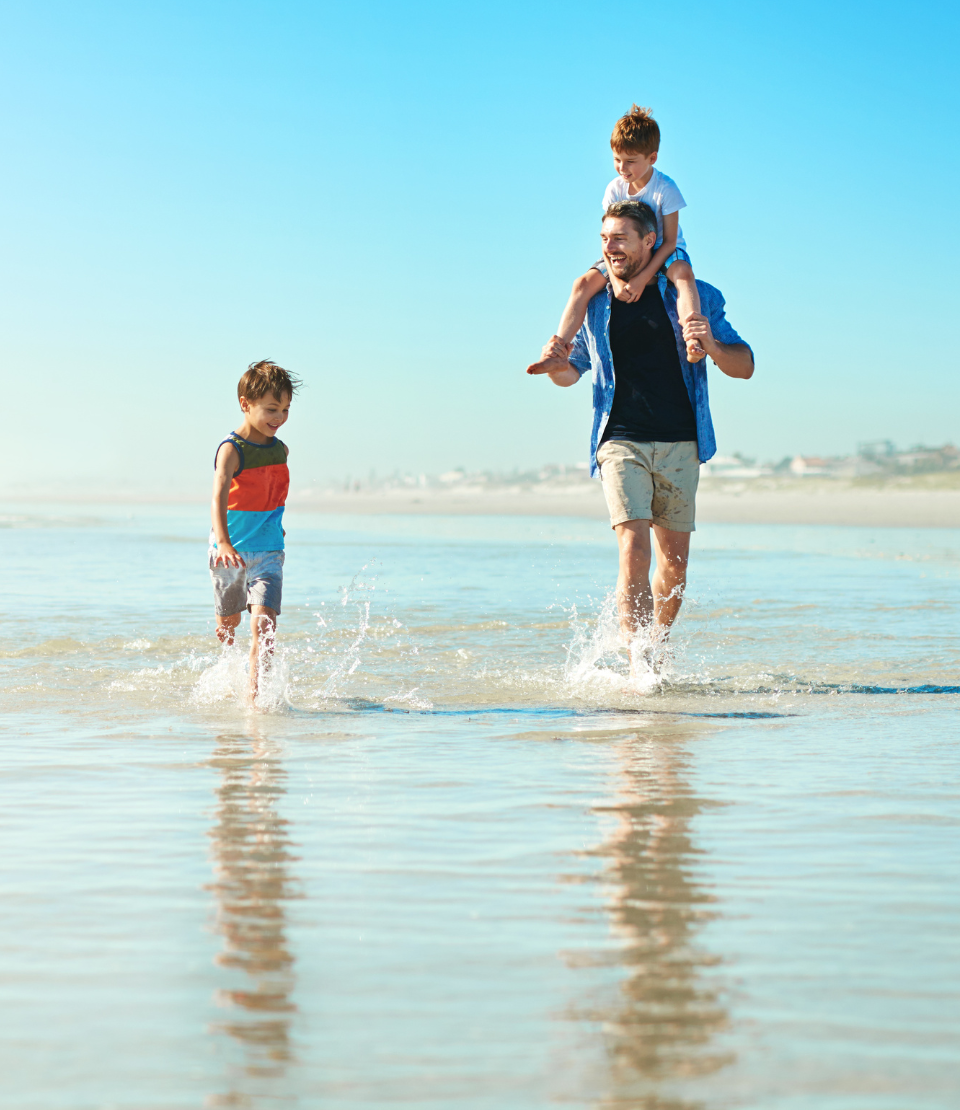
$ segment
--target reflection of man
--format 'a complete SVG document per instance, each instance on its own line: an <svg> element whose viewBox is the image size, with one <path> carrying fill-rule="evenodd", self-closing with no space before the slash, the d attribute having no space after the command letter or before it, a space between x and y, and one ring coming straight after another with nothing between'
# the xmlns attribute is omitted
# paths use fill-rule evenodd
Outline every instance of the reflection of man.
<svg viewBox="0 0 960 1110"><path fill-rule="evenodd" d="M625 972L618 996L602 1014L614 1089L610 1105L688 1110L700 1105L700 1081L730 1061L713 1040L729 1020L722 995L707 972L717 957L701 944L701 931L712 912L713 895L696 879L702 848L695 843L694 824L710 803L693 791L685 776L689 768L687 742L705 734L686 725L667 725L618 741L611 747L621 765L614 796L606 799L598 811L604 817L605 839L594 851L607 861L604 886L613 932L618 937L617 958Z"/></svg>
<svg viewBox="0 0 960 1110"><path fill-rule="evenodd" d="M649 660L655 647L664 642L682 602L691 533L695 527L695 500L700 464L713 457L716 448L707 392L706 359L691 364L687 359L700 346L727 376L746 379L754 373L753 354L725 319L723 297L715 287L697 281L703 314L691 317L682 329L678 321L675 290L661 273L648 284L639 300L630 304L613 298L610 287L592 298L583 327L569 346L555 336L543 349L543 358L560 357L564 364L547 372L556 385L571 386L590 368L594 376L590 475L599 471L620 553L617 595L621 629L631 647L631 671L637 672L638 653ZM656 215L644 202L617 202L607 209L600 234L608 270L623 282L640 272L651 259L657 235ZM657 566L650 590L651 524Z"/></svg>

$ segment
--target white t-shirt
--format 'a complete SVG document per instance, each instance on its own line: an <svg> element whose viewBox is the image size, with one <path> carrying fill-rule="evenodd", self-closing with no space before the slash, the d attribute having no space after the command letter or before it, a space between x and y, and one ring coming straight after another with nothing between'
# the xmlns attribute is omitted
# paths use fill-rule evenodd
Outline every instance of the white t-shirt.
<svg viewBox="0 0 960 1110"><path fill-rule="evenodd" d="M661 245L663 237L663 215L674 213L685 207L686 203L676 184L672 179L653 167L650 179L638 193L628 194L629 185L619 176L609 183L605 191L603 199L603 212L615 201L641 201L647 204L654 210L657 220L657 238L655 249ZM686 244L681 230L678 225L677 247L686 250Z"/></svg>

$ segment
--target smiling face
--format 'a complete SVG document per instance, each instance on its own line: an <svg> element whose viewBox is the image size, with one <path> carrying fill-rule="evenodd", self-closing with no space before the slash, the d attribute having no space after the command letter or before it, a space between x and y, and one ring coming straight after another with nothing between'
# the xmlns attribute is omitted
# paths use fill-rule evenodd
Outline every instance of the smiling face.
<svg viewBox="0 0 960 1110"><path fill-rule="evenodd" d="M244 430L241 434L254 442L266 442L274 438L280 428L288 419L291 400L291 396L286 392L280 398L270 392L257 400L251 401L244 397L240 397L240 405L245 417Z"/></svg>
<svg viewBox="0 0 960 1110"><path fill-rule="evenodd" d="M656 150L648 155L626 150L619 151L613 150L613 158L616 172L628 185L628 192L635 195L647 182L652 174L652 170L658 156Z"/></svg>
<svg viewBox="0 0 960 1110"><path fill-rule="evenodd" d="M628 281L643 269L652 256L656 239L656 232L650 232L643 237L636 221L628 217L618 217L608 216L603 220L601 232L603 255L609 269L619 280Z"/></svg>

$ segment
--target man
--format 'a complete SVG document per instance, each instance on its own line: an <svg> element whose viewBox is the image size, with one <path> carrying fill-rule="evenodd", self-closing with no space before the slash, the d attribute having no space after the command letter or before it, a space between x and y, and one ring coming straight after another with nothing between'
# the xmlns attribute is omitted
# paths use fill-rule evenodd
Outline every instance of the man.
<svg viewBox="0 0 960 1110"><path fill-rule="evenodd" d="M544 370L557 386L572 386L588 369L593 369L593 418L590 461L591 477L599 471L619 549L618 606L621 630L629 646L632 675L655 666L682 603L700 464L715 455L716 446L708 399L706 359L691 363L687 359L700 347L729 377L747 379L754 373L753 353L725 319L723 295L714 287L697 280L703 314L692 315L681 329L677 315L676 292L661 272L648 283L640 299L630 304L613 297L610 285L591 299L584 324L570 345L555 336L543 349L542 359L560 359ZM620 201L609 206L602 222L601 240L608 271L619 282L627 282L650 262L658 233L653 209L641 202ZM652 527L656 566L652 587L649 579Z"/></svg>

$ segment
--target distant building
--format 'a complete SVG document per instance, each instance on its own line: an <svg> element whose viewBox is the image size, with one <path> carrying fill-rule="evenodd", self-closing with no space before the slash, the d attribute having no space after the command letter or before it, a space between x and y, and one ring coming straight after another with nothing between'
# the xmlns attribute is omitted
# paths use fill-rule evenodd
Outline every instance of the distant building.
<svg viewBox="0 0 960 1110"><path fill-rule="evenodd" d="M895 447L892 441L888 440L878 440L876 441L869 441L858 444L857 453L859 456L872 459L879 458L888 458L893 456L895 452Z"/></svg>
<svg viewBox="0 0 960 1110"><path fill-rule="evenodd" d="M742 458L738 456L726 456L716 455L706 463L701 464L700 472L703 477L727 479L752 479L771 473L770 469L757 466L751 461Z"/></svg>
<svg viewBox="0 0 960 1110"><path fill-rule="evenodd" d="M806 456L796 455L792 460L789 466L790 472L797 476L805 476L824 475L830 473L835 460L814 456Z"/></svg>

